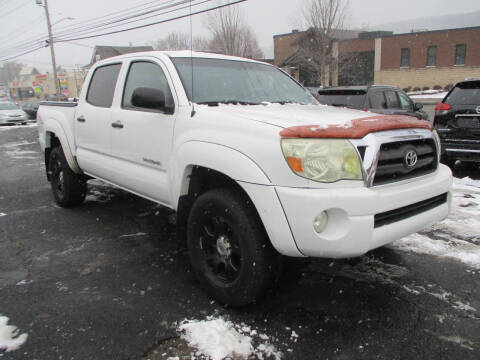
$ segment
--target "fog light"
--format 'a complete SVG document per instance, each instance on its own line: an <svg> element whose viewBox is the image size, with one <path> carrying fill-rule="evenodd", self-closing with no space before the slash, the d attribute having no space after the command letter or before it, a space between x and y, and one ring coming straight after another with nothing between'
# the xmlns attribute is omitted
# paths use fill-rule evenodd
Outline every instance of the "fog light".
<svg viewBox="0 0 480 360"><path fill-rule="evenodd" d="M323 211L314 219L313 226L314 228L317 233L320 233L324 231L327 225L328 221L328 216L327 212Z"/></svg>

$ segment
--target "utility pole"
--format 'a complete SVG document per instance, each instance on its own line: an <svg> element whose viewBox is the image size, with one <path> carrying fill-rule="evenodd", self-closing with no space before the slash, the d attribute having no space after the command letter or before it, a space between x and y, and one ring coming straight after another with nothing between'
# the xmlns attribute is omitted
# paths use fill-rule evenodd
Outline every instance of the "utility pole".
<svg viewBox="0 0 480 360"><path fill-rule="evenodd" d="M44 7L47 23L48 33L49 39L48 41L51 53L54 81L55 85L56 97L57 102L59 99L59 95L61 92L57 76L57 69L55 57L53 37L52 35L50 18L49 14L48 5L48 0L43 0L44 1L44 5L42 5L42 0L37 0L36 0L36 4Z"/></svg>

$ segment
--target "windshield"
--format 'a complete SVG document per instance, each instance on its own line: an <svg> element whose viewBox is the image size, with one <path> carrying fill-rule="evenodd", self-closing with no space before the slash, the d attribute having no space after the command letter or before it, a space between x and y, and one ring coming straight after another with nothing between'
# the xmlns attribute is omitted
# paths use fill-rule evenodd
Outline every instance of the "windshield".
<svg viewBox="0 0 480 360"><path fill-rule="evenodd" d="M16 105L16 104L8 102L3 102L5 103L0 103L0 110L15 110L20 108Z"/></svg>
<svg viewBox="0 0 480 360"><path fill-rule="evenodd" d="M480 82L474 81L476 82L467 82L458 84L451 92L445 102L450 105L476 105L480 104Z"/></svg>
<svg viewBox="0 0 480 360"><path fill-rule="evenodd" d="M315 99L302 87L288 76L273 66L256 63L218 59L194 58L193 63L193 102L198 103L221 103L259 104L263 102L282 103L316 104ZM173 58L172 60L178 71L189 98L192 102L192 58Z"/></svg>
<svg viewBox="0 0 480 360"><path fill-rule="evenodd" d="M351 90L327 90L325 91L319 91L318 101L322 104L347 107L356 108L360 109L364 107L365 101L365 91Z"/></svg>

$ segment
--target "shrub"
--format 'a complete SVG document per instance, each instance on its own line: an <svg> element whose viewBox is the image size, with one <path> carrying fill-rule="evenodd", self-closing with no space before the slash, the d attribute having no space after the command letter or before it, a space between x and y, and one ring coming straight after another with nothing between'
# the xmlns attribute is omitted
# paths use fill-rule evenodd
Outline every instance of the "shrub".
<svg viewBox="0 0 480 360"><path fill-rule="evenodd" d="M450 91L454 86L454 84L450 83L446 85L444 89L446 91Z"/></svg>
<svg viewBox="0 0 480 360"><path fill-rule="evenodd" d="M417 92L415 91L421 91L421 88L419 87L414 87L413 90L413 91Z"/></svg>
<svg viewBox="0 0 480 360"><path fill-rule="evenodd" d="M430 90L430 87L426 86L425 85L422 89L423 91Z"/></svg>
<svg viewBox="0 0 480 360"><path fill-rule="evenodd" d="M432 88L435 90L442 90L443 88L443 87L439 85L436 85Z"/></svg>

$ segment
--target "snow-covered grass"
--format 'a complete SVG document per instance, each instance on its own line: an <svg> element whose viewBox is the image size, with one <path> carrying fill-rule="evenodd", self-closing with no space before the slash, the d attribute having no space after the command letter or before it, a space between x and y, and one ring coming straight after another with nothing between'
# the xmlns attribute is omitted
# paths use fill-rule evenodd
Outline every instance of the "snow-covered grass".
<svg viewBox="0 0 480 360"><path fill-rule="evenodd" d="M422 234L417 233L396 241L389 245L390 247L398 250L407 251L447 258L454 259L476 269L480 269L480 180L474 180L470 178L454 178L452 205L451 211L448 218L432 227Z"/></svg>
<svg viewBox="0 0 480 360"><path fill-rule="evenodd" d="M446 96L447 92L443 91L431 90L426 90L428 91L412 92L408 93L408 94L413 100L420 99L437 99L440 101Z"/></svg>
<svg viewBox="0 0 480 360"><path fill-rule="evenodd" d="M17 327L12 325L8 325L9 318L4 316L0 316L0 351L4 350L4 351L8 352L17 350L24 344L28 337L28 334L24 333L25 334L19 334L19 331Z"/></svg>
<svg viewBox="0 0 480 360"><path fill-rule="evenodd" d="M259 359L269 358L276 359L281 359L282 353L276 350L275 346L269 342L269 337L264 334L260 334L254 329L244 324L238 325L222 318L207 317L205 320L184 320L178 327L178 331L182 332L182 337L189 345L197 350L197 356L203 355L208 357L213 360L221 360L228 357L239 359L247 359L253 356ZM260 339L260 341L254 341L254 337Z"/></svg>

